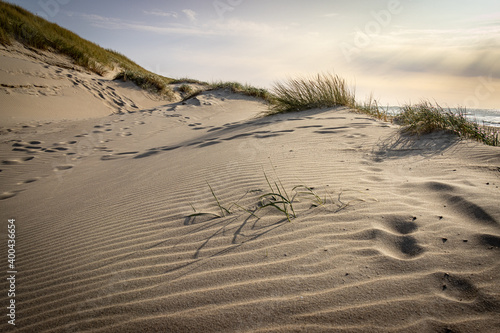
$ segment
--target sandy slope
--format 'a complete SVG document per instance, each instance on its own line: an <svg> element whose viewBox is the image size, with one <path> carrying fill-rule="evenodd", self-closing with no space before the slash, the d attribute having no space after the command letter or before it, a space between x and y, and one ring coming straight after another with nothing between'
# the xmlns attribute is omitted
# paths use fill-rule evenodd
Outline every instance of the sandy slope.
<svg viewBox="0 0 500 333"><path fill-rule="evenodd" d="M37 126L47 121L67 119L83 119L91 117L102 117L112 113L125 113L131 111L136 111L142 108L156 106L161 104L150 95L130 83L116 82L111 80L113 73L106 77L99 77L74 64L66 57L52 53L27 48L16 42L13 46L7 48L0 45L0 99L1 103L0 122L0 130L4 131L8 129L15 130L18 123L26 125Z"/></svg>
<svg viewBox="0 0 500 333"><path fill-rule="evenodd" d="M326 109L261 118L256 117L266 106L257 101L222 91L206 92L187 103L141 108L138 112L77 121L56 122L17 130L1 136L0 211L2 222L15 217L17 225L17 329L21 332L481 332L496 332L500 326L500 179L500 150L439 133L419 138L400 136L398 128L343 109ZM295 185L312 186L324 203L314 208L314 196L299 193L294 207L297 217L289 223L281 212L270 207L259 209L259 196L270 190L264 175L290 192ZM231 214L218 219L210 215L190 216L194 211L221 214L208 185ZM1 225L2 242L6 243L6 222ZM3 319L0 330L9 329Z"/></svg>

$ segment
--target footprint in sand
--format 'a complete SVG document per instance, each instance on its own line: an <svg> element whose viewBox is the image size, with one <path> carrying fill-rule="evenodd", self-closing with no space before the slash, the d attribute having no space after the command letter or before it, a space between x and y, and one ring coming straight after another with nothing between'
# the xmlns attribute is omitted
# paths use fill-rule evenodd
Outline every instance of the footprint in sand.
<svg viewBox="0 0 500 333"><path fill-rule="evenodd" d="M477 235L477 240L478 238L479 243L485 246L489 249L491 250L496 249L500 249L500 236L489 234L479 234L481 235Z"/></svg>
<svg viewBox="0 0 500 333"><path fill-rule="evenodd" d="M24 162L29 161L35 158L33 156L29 156L31 157L28 157L20 159L14 159L4 160L3 159L2 164L7 165L16 165L21 164Z"/></svg>
<svg viewBox="0 0 500 333"><path fill-rule="evenodd" d="M150 151L134 156L134 159L138 159L148 157L159 153L159 151L155 150L150 150Z"/></svg>
<svg viewBox="0 0 500 333"><path fill-rule="evenodd" d="M0 194L0 200L3 200L14 197L17 194L13 192L4 192Z"/></svg>
<svg viewBox="0 0 500 333"><path fill-rule="evenodd" d="M213 145L219 144L222 141L208 141L210 142L203 143L197 146L199 148L201 148Z"/></svg>
<svg viewBox="0 0 500 333"><path fill-rule="evenodd" d="M438 272L431 275L434 280L434 284L437 288L437 292L447 299L460 302L470 303L476 300L480 294L479 289L472 283L467 279L454 274L442 272Z"/></svg>
<svg viewBox="0 0 500 333"><path fill-rule="evenodd" d="M406 216L400 216L394 215L396 216L389 216L384 218L383 225L393 232L399 233L405 235L413 233L417 231L418 225L414 222L418 219L416 217Z"/></svg>
<svg viewBox="0 0 500 333"><path fill-rule="evenodd" d="M74 167L72 166L74 165L58 165L60 166L55 166L54 171L61 171L68 170Z"/></svg>
<svg viewBox="0 0 500 333"><path fill-rule="evenodd" d="M446 201L448 206L453 207L458 212L466 216L474 223L479 223L490 226L498 227L500 223L496 218L478 204L471 201L463 195L460 195L460 191L453 186L445 183L434 181L424 183L424 187L437 193L441 199Z"/></svg>
<svg viewBox="0 0 500 333"><path fill-rule="evenodd" d="M101 160L105 161L109 160L113 160L123 158L129 155L133 155L139 153L138 151L131 151L129 152L122 152L114 154L110 154L102 156L101 159Z"/></svg>
<svg viewBox="0 0 500 333"><path fill-rule="evenodd" d="M296 127L299 129L317 128L321 128L324 126L322 125L304 125L306 126L302 126Z"/></svg>
<svg viewBox="0 0 500 333"><path fill-rule="evenodd" d="M24 181L19 184L27 184L32 183L38 180L39 178L37 177L35 178L31 178Z"/></svg>
<svg viewBox="0 0 500 333"><path fill-rule="evenodd" d="M369 234L376 240L378 244L376 248L383 253L396 258L406 260L416 258L425 252L424 248L420 246L416 238L410 235L418 231L418 226L415 222L417 217L392 215L384 218L382 222L379 225L380 229L372 229Z"/></svg>

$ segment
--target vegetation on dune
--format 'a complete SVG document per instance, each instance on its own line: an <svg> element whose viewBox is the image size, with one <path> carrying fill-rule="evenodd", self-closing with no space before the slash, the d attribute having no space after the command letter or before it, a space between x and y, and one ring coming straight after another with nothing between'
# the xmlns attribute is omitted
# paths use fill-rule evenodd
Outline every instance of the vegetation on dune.
<svg viewBox="0 0 500 333"><path fill-rule="evenodd" d="M418 135L440 130L449 131L461 137L476 140L492 146L499 146L499 132L492 128L482 126L466 118L466 108L457 108L456 113L449 109L445 109L436 103L425 102L415 105L406 105L402 107L402 112L396 117L391 116L388 112L379 106L372 96L363 104L356 102L354 89L348 87L345 80L336 75L326 73L307 78L303 77L275 83L272 92L272 103L269 114L306 110L308 109L341 106L346 106L357 112L363 113L385 121L394 121L403 126L403 132Z"/></svg>
<svg viewBox="0 0 500 333"><path fill-rule="evenodd" d="M270 103L274 103L274 96L267 90L263 88L258 88L247 84L243 84L236 82L229 82L217 81L209 84L210 90L221 89L228 89L235 93L239 93L245 95L262 99Z"/></svg>
<svg viewBox="0 0 500 333"><path fill-rule="evenodd" d="M124 69L113 78L116 80L130 81L133 82L140 87L147 90L164 96L171 99L174 94L172 90L168 85L170 83L170 79L165 78L159 75L154 74L145 70L140 70Z"/></svg>
<svg viewBox="0 0 500 333"><path fill-rule="evenodd" d="M16 40L25 45L36 49L52 51L71 57L74 63L100 75L118 68L121 72L116 76L120 79L126 78L141 87L169 97L174 95L168 85L174 80L149 72L118 52L102 48L98 45L82 38L72 32L31 13L18 6L0 1L0 44L5 46L12 45L12 41Z"/></svg>
<svg viewBox="0 0 500 333"><path fill-rule="evenodd" d="M293 79L291 78L283 82L276 82L273 87L272 92L274 96L273 104L271 108L271 113L280 113L305 110L314 108L318 108L340 106L346 106L353 107L355 104L355 92L348 87L344 79L336 75L328 73L323 73L313 77L301 77Z"/></svg>
<svg viewBox="0 0 500 333"><path fill-rule="evenodd" d="M466 118L466 108L457 108L456 112L449 109L445 109L436 103L434 104L426 101L416 105L406 105L402 107L402 112L394 118L395 122L403 126L403 131L414 134L424 134L439 130L449 131L463 138L472 139L493 146L499 146L499 132L493 128L482 126L475 122L471 121Z"/></svg>

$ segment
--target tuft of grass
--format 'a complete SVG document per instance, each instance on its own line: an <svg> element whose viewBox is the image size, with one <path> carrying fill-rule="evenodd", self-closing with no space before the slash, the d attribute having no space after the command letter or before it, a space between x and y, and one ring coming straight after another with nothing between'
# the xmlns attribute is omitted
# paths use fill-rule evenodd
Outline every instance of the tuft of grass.
<svg viewBox="0 0 500 333"><path fill-rule="evenodd" d="M194 93L195 91L196 90L189 85L187 84L183 84L179 87L179 91L185 94L190 95Z"/></svg>
<svg viewBox="0 0 500 333"><path fill-rule="evenodd" d="M180 83L186 83L197 84L206 86L210 85L206 82L194 79L188 78L180 78L178 79L172 79L171 83L177 84Z"/></svg>
<svg viewBox="0 0 500 333"><path fill-rule="evenodd" d="M250 191L247 191L238 201L234 202L229 206L227 208L221 204L221 201L220 201L211 185L207 181L207 184L213 197L220 212L220 215L218 214L202 212L197 212L194 206L190 202L190 205L194 212L193 214L188 215L188 217L205 216L210 215L208 216L213 216L216 218L222 218L227 216L233 214L232 209L235 206L245 211L254 217L259 218L255 213L239 205L239 201L245 197Z"/></svg>
<svg viewBox="0 0 500 333"><path fill-rule="evenodd" d="M208 185L213 196L216 202L218 207L219 207L221 213L220 217L225 217L227 213L229 216L231 213L228 209L222 206L213 189L207 181L207 185Z"/></svg>
<svg viewBox="0 0 500 333"><path fill-rule="evenodd" d="M293 79L291 78L284 82L276 82L271 90L274 96L270 114L307 110L307 109L340 106L355 107L355 94L354 90L349 88L344 79L336 75L329 73L324 73L311 77L301 77Z"/></svg>
<svg viewBox="0 0 500 333"><path fill-rule="evenodd" d="M140 70L127 69L123 70L115 76L114 80L130 81L134 83L138 86L144 89L158 94L166 97L169 99L173 98L174 94L171 88L169 87L170 79L152 73L145 70Z"/></svg>
<svg viewBox="0 0 500 333"><path fill-rule="evenodd" d="M293 187L291 191L287 191L277 174L276 175L277 180L271 180L264 170L264 176L268 185L269 191L258 196L259 201L256 208L248 209L241 206L239 202L250 193L261 192L266 192L260 189L256 190L249 190L235 202L231 203L229 206L225 206L219 199L211 185L207 182L211 194L220 213L204 212L198 212L192 204L188 203L194 212L186 217L208 216L215 218L222 218L233 214L233 208L236 207L245 212L258 219L261 218L255 214L262 209L268 207L274 208L282 213L288 222L297 217L295 206L295 202L298 202L298 198L306 197L311 200L311 208L328 205L327 194L331 200L331 204L336 206L335 213L336 213L350 206L352 201L365 201L361 199L355 199L345 203L341 199L342 191L338 194L337 204L329 192L325 190L325 197L321 198L315 191L314 188L304 185L297 185Z"/></svg>
<svg viewBox="0 0 500 333"><path fill-rule="evenodd" d="M373 97L372 93L364 104L356 103L354 110L367 115L386 122L392 121L392 116L388 114L388 109L384 110Z"/></svg>
<svg viewBox="0 0 500 333"><path fill-rule="evenodd" d="M264 171L264 175L269 187L270 187L270 192L264 194L259 197L261 201L261 208L269 207L273 207L285 214L288 221L291 222L291 217L295 218L296 216L295 211L293 207L293 201L296 196L290 197L284 187L279 178L278 177L278 182L274 182L274 187L271 183L265 172Z"/></svg>
<svg viewBox="0 0 500 333"><path fill-rule="evenodd" d="M262 99L268 102L268 103L272 103L275 97L267 90L263 88L259 88L246 84L244 85L238 82L229 82L217 81L209 84L210 90L221 89L228 89L235 93L239 93L245 95Z"/></svg>
<svg viewBox="0 0 500 333"><path fill-rule="evenodd" d="M395 122L403 126L403 131L411 134L415 134L419 135L441 130L452 132L460 137L476 140L492 146L499 146L499 132L491 128L481 126L477 123L471 121L466 118L466 108L458 108L454 113L450 108L446 109L442 107L437 103L433 104L428 101L424 101L416 105L406 105L402 107L402 112L395 118Z"/></svg>

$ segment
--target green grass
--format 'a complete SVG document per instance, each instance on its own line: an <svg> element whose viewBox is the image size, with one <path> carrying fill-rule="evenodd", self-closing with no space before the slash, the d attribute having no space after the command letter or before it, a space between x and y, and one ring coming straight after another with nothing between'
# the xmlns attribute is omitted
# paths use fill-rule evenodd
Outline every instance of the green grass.
<svg viewBox="0 0 500 333"><path fill-rule="evenodd" d="M192 204L190 205L194 212L186 217L192 218L200 216L208 216L212 218L222 218L233 214L236 207L245 212L258 219L257 212L267 207L275 208L284 215L287 221L291 222L293 218L297 218L294 205L298 197L305 197L311 199L311 208L325 205L327 201L326 197L323 199L315 193L313 188L305 185L297 185L293 187L291 191L287 191L277 175L277 181L272 181L264 171L264 176L269 187L269 191L259 196L258 208L252 210L243 207L238 203L250 193L259 192L265 192L262 190L249 190L238 200L228 205L224 205L217 195L211 185L207 182L211 194L220 213L204 212L198 212ZM348 206L346 205L335 211L339 211ZM332 203L334 202L333 198ZM340 202L340 194L339 199Z"/></svg>
<svg viewBox="0 0 500 333"><path fill-rule="evenodd" d="M458 108L454 113L450 108L446 109L442 107L437 103L433 104L427 101L414 105L403 105L401 114L395 117L395 122L403 126L403 131L408 133L420 135L440 130L452 132L460 137L479 141L492 146L499 146L499 133L497 129L482 126L475 122L468 120L465 115L466 113L466 108Z"/></svg>
<svg viewBox="0 0 500 333"><path fill-rule="evenodd" d="M269 207L273 207L284 214L289 222L291 222L291 218L295 218L296 214L293 205L294 200L296 195L290 196L281 182L281 181L278 177L278 182L274 181L274 186L270 181L265 172L264 173L265 178L270 189L270 192L264 194L259 197L261 201L261 208Z"/></svg>
<svg viewBox="0 0 500 333"><path fill-rule="evenodd" d="M18 6L0 1L0 43L5 46L10 45L16 40L25 45L37 49L57 52L71 58L74 63L100 75L117 68L122 71L116 78L126 78L141 87L168 97L173 95L168 84L174 80L149 72L118 52L102 48L98 45L82 38L72 32L31 13Z"/></svg>

